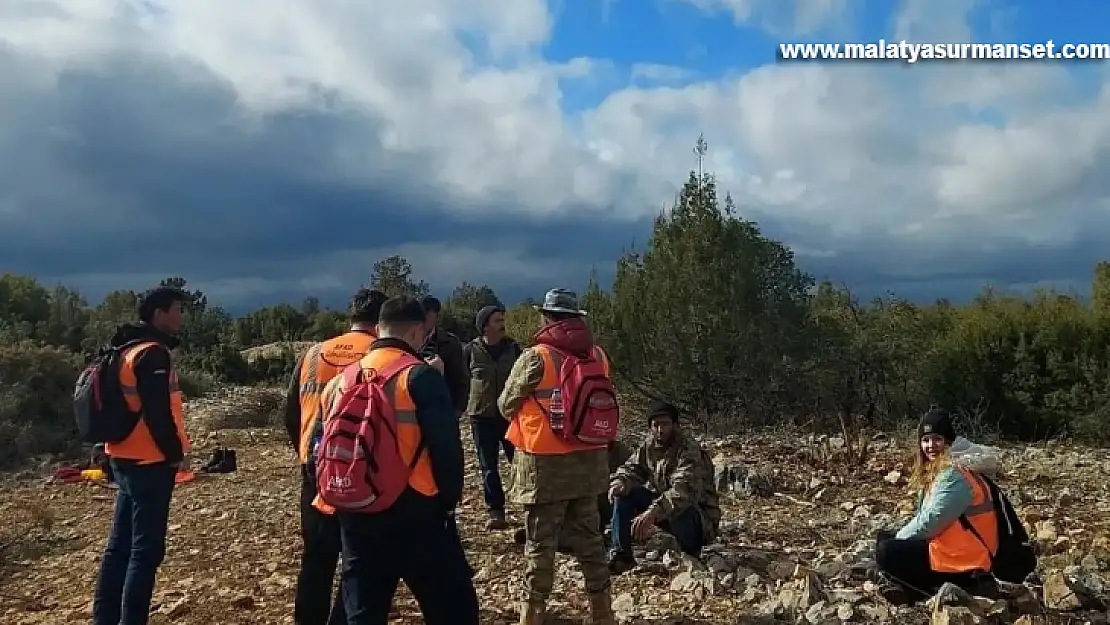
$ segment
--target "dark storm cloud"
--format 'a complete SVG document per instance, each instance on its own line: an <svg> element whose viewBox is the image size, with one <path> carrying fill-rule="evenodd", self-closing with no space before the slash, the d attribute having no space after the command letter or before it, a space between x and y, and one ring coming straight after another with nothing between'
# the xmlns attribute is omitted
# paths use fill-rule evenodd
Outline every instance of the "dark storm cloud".
<svg viewBox="0 0 1110 625"><path fill-rule="evenodd" d="M612 277L615 258L634 241L642 247L651 231L650 218L628 223L602 220L582 207L566 206L556 218L531 218L493 200L480 211L463 211L437 189L423 161L387 154L376 141L381 122L349 109L332 94L320 94L318 105L261 118L244 118L233 90L198 66L163 58L116 58L95 70L64 71L55 82L35 80L35 66L0 49L0 80L15 87L0 90L0 110L10 122L0 133L0 269L28 273L78 286L94 298L113 288L140 288L157 276L180 275L199 285L222 285L220 301L239 311L258 302L297 301L310 294L337 305L368 275L378 252L413 244L507 252L498 262L535 262L527 278L514 279L501 267L462 267L481 282L490 281L506 301L538 296L550 285L584 288L590 267L596 266L604 282ZM977 244L975 225L938 244L917 248L879 236L837 241L805 224L757 214L765 233L808 250L830 250L836 254L799 255L798 262L807 272L855 285L864 297L891 290L910 297L967 299L984 283L1009 284L1087 279L1103 245L1105 218L1094 219L1079 243L1063 247L989 249ZM352 131L365 138L366 157L359 178L344 172L336 147L350 144ZM435 275L420 275L442 291L451 288ZM329 265L340 251L347 266ZM1083 182L1104 189L1107 178ZM632 174L614 184L636 185ZM334 281L313 281L327 273Z"/></svg>

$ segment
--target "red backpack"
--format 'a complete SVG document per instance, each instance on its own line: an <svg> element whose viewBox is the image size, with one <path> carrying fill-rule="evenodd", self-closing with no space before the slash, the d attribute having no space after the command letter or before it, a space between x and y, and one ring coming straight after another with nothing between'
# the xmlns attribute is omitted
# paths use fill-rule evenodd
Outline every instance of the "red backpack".
<svg viewBox="0 0 1110 625"><path fill-rule="evenodd" d="M595 349L585 354L573 354L548 346L563 357L559 373L559 385L553 392L549 411L553 429L569 440L592 445L602 445L617 439L619 426L619 405L615 387Z"/></svg>
<svg viewBox="0 0 1110 625"><path fill-rule="evenodd" d="M358 361L344 369L344 390L326 421L317 451L316 474L319 495L324 502L341 512L376 513L388 509L406 489L412 471L423 450L422 444L410 464L401 455L396 414L385 387L390 380L410 367L421 363L414 357L404 354L382 370L363 370Z"/></svg>

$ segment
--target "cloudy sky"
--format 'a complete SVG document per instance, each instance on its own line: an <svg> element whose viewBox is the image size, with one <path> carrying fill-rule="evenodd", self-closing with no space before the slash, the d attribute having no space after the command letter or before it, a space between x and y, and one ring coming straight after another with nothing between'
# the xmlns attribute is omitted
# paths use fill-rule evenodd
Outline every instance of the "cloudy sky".
<svg viewBox="0 0 1110 625"><path fill-rule="evenodd" d="M710 144L708 164L747 215L796 249L802 267L870 294L891 290L909 297L968 297L987 281L1010 289L1045 283L1086 290L1094 261L1110 253L1110 68L1102 62L776 63L777 43L879 40L1088 43L1104 39L1110 8L1095 3L979 0L411 0L21 0L0 5L0 267L78 286L94 298L113 288L141 288L165 275L182 275L231 308L316 295L341 303L381 256L402 252L440 293L463 280L492 284L507 300L540 293L553 284L580 288L593 265L608 275L623 246L646 240L651 220L695 164L691 146L702 131Z"/></svg>

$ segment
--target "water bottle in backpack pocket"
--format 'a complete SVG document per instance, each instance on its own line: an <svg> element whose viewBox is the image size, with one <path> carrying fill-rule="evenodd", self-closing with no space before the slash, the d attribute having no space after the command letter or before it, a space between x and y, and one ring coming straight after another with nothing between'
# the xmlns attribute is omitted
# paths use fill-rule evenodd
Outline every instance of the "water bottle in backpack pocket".
<svg viewBox="0 0 1110 625"><path fill-rule="evenodd" d="M374 513L388 509L407 488L412 470L423 451L422 442L409 463L403 458L398 435L398 423L395 410L386 388L387 383L421 361L407 354L399 357L380 371L366 370L357 362L343 370L344 381L343 392L324 422L323 431L315 456L318 493L324 502L341 512Z"/></svg>
<svg viewBox="0 0 1110 625"><path fill-rule="evenodd" d="M137 425L140 415L131 411L126 402L120 380L120 373L124 350L142 341L132 341L120 346L105 347L96 355L78 377L73 394L75 420L81 441L88 443L117 443L127 438Z"/></svg>

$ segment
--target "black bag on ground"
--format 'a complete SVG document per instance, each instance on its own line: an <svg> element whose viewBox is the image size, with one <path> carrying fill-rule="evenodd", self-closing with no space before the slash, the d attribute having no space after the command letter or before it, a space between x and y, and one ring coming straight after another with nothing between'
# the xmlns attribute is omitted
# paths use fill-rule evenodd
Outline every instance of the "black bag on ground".
<svg viewBox="0 0 1110 625"><path fill-rule="evenodd" d="M991 574L999 580L1014 583L1022 583L1036 569L1037 561L1035 551L1027 531L1008 498L990 478L979 475L988 486L997 523L998 550L992 557ZM986 547L986 543L964 515L959 520L962 526L969 531Z"/></svg>
<svg viewBox="0 0 1110 625"><path fill-rule="evenodd" d="M75 419L81 440L87 443L115 443L123 440L132 432L138 421L139 415L128 409L119 379L122 359L122 350L137 343L133 341L118 347L106 347L101 350L78 377L73 394Z"/></svg>

